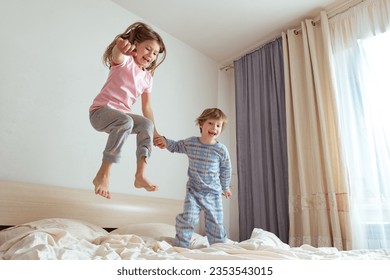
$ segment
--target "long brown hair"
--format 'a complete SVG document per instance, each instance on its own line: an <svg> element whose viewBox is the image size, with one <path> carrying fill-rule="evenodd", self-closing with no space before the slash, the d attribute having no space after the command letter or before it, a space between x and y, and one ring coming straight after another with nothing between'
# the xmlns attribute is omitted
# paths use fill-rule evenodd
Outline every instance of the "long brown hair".
<svg viewBox="0 0 390 280"><path fill-rule="evenodd" d="M156 32L150 27L146 24L141 22L136 22L131 25L122 33L117 35L111 43L107 48L103 55L103 62L107 67L111 68L112 55L112 51L116 43L117 39L121 37L121 38L126 39L133 45L135 41L141 43L148 40L153 40L157 41L160 47L159 53L162 54L161 58L159 59L159 54L157 57L156 60L151 63L146 69L153 74L157 67L165 60L166 54L166 50L165 45L160 35Z"/></svg>

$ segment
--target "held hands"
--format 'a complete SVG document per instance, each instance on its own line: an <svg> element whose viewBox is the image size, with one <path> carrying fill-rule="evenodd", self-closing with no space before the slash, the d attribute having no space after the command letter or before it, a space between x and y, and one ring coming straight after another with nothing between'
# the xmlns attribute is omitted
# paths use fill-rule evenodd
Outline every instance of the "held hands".
<svg viewBox="0 0 390 280"><path fill-rule="evenodd" d="M166 148L166 141L164 137L165 136L158 135L160 134L155 134L153 139L153 143L155 147L156 146L162 149Z"/></svg>
<svg viewBox="0 0 390 280"><path fill-rule="evenodd" d="M136 50L136 46L135 44L131 44L127 39L124 39L119 37L116 42L116 46L119 51L124 55L132 56L136 56L137 55Z"/></svg>

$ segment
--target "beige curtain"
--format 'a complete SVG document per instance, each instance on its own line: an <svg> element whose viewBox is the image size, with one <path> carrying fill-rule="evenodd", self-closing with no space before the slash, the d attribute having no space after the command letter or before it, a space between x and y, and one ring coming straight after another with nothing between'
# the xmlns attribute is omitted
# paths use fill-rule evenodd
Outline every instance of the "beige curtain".
<svg viewBox="0 0 390 280"><path fill-rule="evenodd" d="M341 158L341 151L334 96L334 89L330 63L329 31L326 22L315 23L310 20L302 21L300 30L290 30L282 34L283 42L286 93L289 188L289 212L290 224L289 243L292 247L307 244L317 247L324 246L336 247L341 250L351 249L351 230L349 214L349 198L344 165Z"/></svg>

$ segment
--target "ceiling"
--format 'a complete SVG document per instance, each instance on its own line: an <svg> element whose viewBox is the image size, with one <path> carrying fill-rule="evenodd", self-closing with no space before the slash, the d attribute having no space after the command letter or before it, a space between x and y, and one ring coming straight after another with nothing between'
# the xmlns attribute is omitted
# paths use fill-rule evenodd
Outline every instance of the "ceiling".
<svg viewBox="0 0 390 280"><path fill-rule="evenodd" d="M339 6L349 0L227 0L111 0L147 22L189 45L223 65L229 63L250 51L279 36L281 32L291 28L299 27L300 21L306 18L317 16L321 10Z"/></svg>

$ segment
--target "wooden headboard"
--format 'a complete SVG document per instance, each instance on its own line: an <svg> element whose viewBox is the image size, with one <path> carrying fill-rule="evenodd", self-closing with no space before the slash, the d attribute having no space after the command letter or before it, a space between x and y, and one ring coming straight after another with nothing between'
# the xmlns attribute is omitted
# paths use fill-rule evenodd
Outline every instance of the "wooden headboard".
<svg viewBox="0 0 390 280"><path fill-rule="evenodd" d="M86 221L105 228L117 228L132 223L165 223L174 225L176 215L182 212L183 202L179 200L160 198L155 197L155 193L144 193L148 196L136 196L128 194L112 193L113 198L109 200L94 194L93 189L89 190L77 189L64 187L52 186L0 180L0 226L10 226L38 220L46 218L61 218L78 219Z"/></svg>

